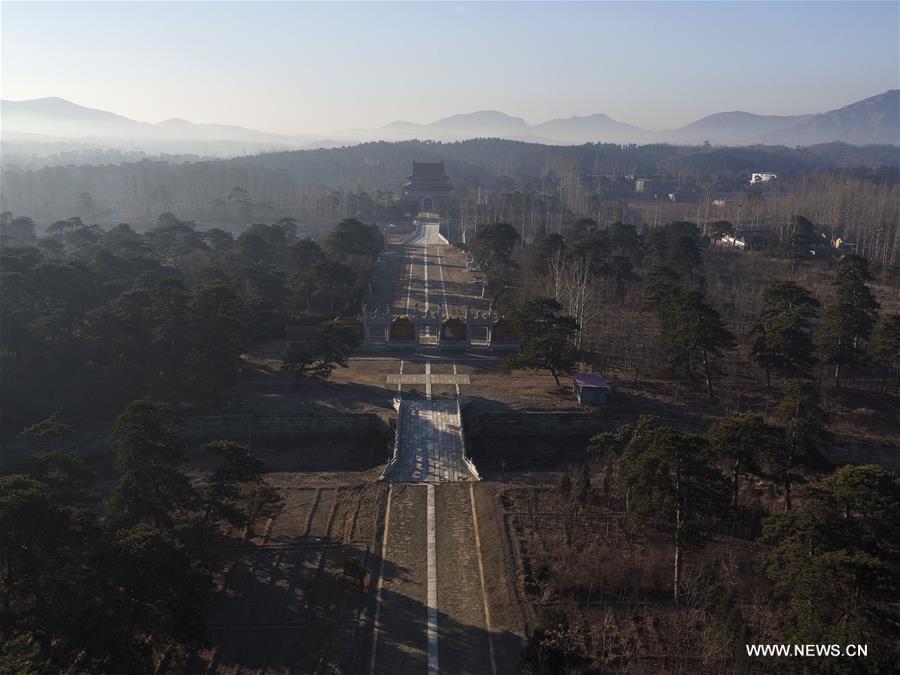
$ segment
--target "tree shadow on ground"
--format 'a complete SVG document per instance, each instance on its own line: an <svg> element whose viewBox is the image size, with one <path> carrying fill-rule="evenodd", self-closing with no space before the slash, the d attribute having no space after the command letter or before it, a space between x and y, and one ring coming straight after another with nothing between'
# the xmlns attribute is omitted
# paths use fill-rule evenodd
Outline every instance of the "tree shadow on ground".
<svg viewBox="0 0 900 675"><path fill-rule="evenodd" d="M239 390L226 406L226 411L230 413L241 412L263 414L314 414L318 412L342 412L365 411L371 409L387 410L391 408L396 385L383 384L383 386L351 383L310 381L294 386L289 384L275 388L252 388Z"/></svg>
<svg viewBox="0 0 900 675"><path fill-rule="evenodd" d="M213 596L207 616L208 643L187 654L170 655L158 672L242 672L246 670L264 673L309 672L370 673L380 557L361 545L347 545L327 539L311 543L300 537L277 546L252 544L222 537L214 559L223 573L219 585ZM413 597L384 589L382 595L374 673L426 672L427 668L426 605ZM440 673L490 673L488 635L483 627L460 624L441 612L438 617ZM493 633L499 673L516 673L521 638L504 631ZM360 585L342 573L344 561L356 559L366 571L366 581ZM408 570L385 560L384 577L407 579Z"/></svg>

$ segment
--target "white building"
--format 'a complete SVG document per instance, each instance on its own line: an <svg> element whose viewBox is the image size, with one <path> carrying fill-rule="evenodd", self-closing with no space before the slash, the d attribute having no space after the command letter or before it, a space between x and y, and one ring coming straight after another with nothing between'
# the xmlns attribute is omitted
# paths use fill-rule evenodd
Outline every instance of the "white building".
<svg viewBox="0 0 900 675"><path fill-rule="evenodd" d="M746 249L747 243L744 237L738 237L731 235L724 235L715 242L716 245L743 249Z"/></svg>
<svg viewBox="0 0 900 675"><path fill-rule="evenodd" d="M751 184L769 182L777 179L777 174L773 173L761 172L756 172L751 174Z"/></svg>

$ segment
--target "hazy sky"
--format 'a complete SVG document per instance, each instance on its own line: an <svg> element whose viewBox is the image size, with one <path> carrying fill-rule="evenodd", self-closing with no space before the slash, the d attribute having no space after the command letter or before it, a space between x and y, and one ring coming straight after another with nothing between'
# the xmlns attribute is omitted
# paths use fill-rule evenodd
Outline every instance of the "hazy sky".
<svg viewBox="0 0 900 675"><path fill-rule="evenodd" d="M535 123L552 118L604 112L617 119L651 128L676 127L712 112L738 109L761 113L788 114L824 111L900 86L900 2L541 3L187 3L0 3L0 95L15 100L54 96L151 122L179 116L197 122L220 122L285 133L319 132L381 125L398 119L427 123L452 113L495 108Z"/></svg>

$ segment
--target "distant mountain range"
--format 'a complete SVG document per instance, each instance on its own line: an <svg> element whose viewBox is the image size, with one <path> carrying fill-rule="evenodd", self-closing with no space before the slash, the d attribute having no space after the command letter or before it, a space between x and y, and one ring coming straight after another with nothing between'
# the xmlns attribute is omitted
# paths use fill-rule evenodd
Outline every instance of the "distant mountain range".
<svg viewBox="0 0 900 675"><path fill-rule="evenodd" d="M41 144L71 143L81 147L111 147L141 149L150 152L177 152L224 156L279 150L322 147L376 140L396 141L413 139L451 141L473 138L496 138L565 145L595 142L647 144L651 143L733 145L812 145L837 141L857 145L883 144L900 145L900 90L892 90L825 113L788 116L761 115L739 111L715 113L677 129L659 131L645 129L613 119L602 113L581 117L577 116L531 125L523 119L492 110L450 116L429 124L398 121L376 129L358 129L330 134L327 141L321 136L290 136L219 124L199 124L175 118L155 124L141 122L106 111L84 107L60 98L45 98L26 101L0 101L0 128L5 152L38 152Z"/></svg>
<svg viewBox="0 0 900 675"><path fill-rule="evenodd" d="M664 143L694 145L706 143L731 146L759 144L786 145L812 145L831 142L843 142L857 145L880 144L900 145L900 90L890 90L882 94L825 113L790 116L761 115L740 111L715 113L677 129L660 131L647 129L615 120L604 114L557 119L531 126L525 120L492 110L452 116L429 124L396 122L374 130L354 130L352 134L366 139L403 140L414 138L436 140L460 140L476 137L497 137L515 140L561 144L581 144L590 142L629 143Z"/></svg>
<svg viewBox="0 0 900 675"><path fill-rule="evenodd" d="M112 147L164 152L196 153L203 155L231 155L305 147L317 138L292 136L259 131L236 126L217 124L200 124L177 118L154 124L139 121L110 112L81 106L61 98L52 97L23 101L0 100L0 130L5 145L21 145L36 146L42 143L58 144L64 142L80 147Z"/></svg>
<svg viewBox="0 0 900 675"><path fill-rule="evenodd" d="M855 145L887 144L900 146L900 90L891 90L828 112L794 116L778 116L756 115L738 111L711 115L672 132L669 136L670 142L693 144L707 140L713 144L729 145L764 144L775 145L806 146L837 141Z"/></svg>

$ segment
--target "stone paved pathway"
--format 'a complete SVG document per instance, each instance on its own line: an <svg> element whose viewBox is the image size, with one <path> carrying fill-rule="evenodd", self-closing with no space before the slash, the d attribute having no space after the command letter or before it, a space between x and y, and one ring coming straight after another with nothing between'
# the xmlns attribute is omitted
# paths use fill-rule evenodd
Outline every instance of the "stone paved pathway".
<svg viewBox="0 0 900 675"><path fill-rule="evenodd" d="M432 373L431 361L425 361L425 374L405 373L402 361L399 375L388 375L388 383L397 383L399 400L396 453L382 477L396 484L390 486L382 543L382 562L376 601L376 615L369 674L385 672L468 673L497 673L485 587L473 493L462 483L480 480L474 466L466 460L460 408L460 384L469 384L469 376L459 374L453 362L453 373ZM426 384L426 400L402 398L403 384ZM455 385L456 399L432 399L432 385ZM421 622L413 617L424 609L424 637ZM421 567L423 548L425 555L424 576ZM425 595L422 599L422 576L425 582ZM420 536L424 519L424 543ZM421 496L426 496L423 515ZM438 589L443 578L444 592Z"/></svg>
<svg viewBox="0 0 900 675"><path fill-rule="evenodd" d="M471 384L470 378L468 374L391 374L387 375L386 380L388 384L465 384Z"/></svg>
<svg viewBox="0 0 900 675"><path fill-rule="evenodd" d="M413 246L449 245L449 243L440 233L438 222L421 222L417 224L416 233L405 242L406 245Z"/></svg>
<svg viewBox="0 0 900 675"><path fill-rule="evenodd" d="M427 512L427 491L421 485L392 485L388 529L387 522L383 538L383 566L378 600L380 607L373 637L369 675L410 673L420 675L428 672L428 653L429 645L427 608L428 596L428 573L426 516Z"/></svg>
<svg viewBox="0 0 900 675"><path fill-rule="evenodd" d="M391 481L433 483L477 480L477 477L464 460L464 447L458 402L453 400L429 400L419 401L403 399L398 414L398 449L396 461L385 477Z"/></svg>
<svg viewBox="0 0 900 675"><path fill-rule="evenodd" d="M464 317L467 306L474 310L488 310L492 301L482 296L482 286L474 282L482 276L466 270L466 254L447 243L440 234L438 225L434 223L421 223L415 234L403 243L389 245L385 254L386 265L377 272L373 281L373 292L366 302L369 307L391 307L393 312L400 314L409 313L417 306L421 310L436 309L439 304L447 316Z"/></svg>

